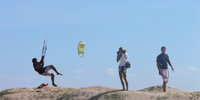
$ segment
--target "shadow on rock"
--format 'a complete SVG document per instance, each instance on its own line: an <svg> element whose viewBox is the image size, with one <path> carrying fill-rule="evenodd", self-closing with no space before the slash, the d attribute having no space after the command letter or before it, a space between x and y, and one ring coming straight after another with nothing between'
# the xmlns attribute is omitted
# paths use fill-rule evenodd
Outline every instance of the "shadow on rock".
<svg viewBox="0 0 200 100"><path fill-rule="evenodd" d="M106 95L107 94L116 92L121 91L123 90L112 90L114 91L110 91L102 93L90 98L90 99L87 100L98 100L102 95Z"/></svg>
<svg viewBox="0 0 200 100"><path fill-rule="evenodd" d="M0 97L1 97L8 94L13 94L17 92L7 92L5 93L0 93Z"/></svg>

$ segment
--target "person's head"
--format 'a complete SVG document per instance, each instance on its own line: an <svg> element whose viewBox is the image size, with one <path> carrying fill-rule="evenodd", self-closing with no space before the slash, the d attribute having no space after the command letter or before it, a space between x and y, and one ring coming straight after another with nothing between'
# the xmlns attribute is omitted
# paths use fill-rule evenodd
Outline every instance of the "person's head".
<svg viewBox="0 0 200 100"><path fill-rule="evenodd" d="M37 63L37 58L33 58L32 61L33 64Z"/></svg>
<svg viewBox="0 0 200 100"><path fill-rule="evenodd" d="M162 53L165 54L166 50L166 48L167 47L163 46L161 48Z"/></svg>
<svg viewBox="0 0 200 100"><path fill-rule="evenodd" d="M127 51L124 47L120 47L119 49L119 53L123 53L123 54L127 52Z"/></svg>
<svg viewBox="0 0 200 100"><path fill-rule="evenodd" d="M124 48L122 47L120 47L119 50L120 53L123 53L124 52Z"/></svg>

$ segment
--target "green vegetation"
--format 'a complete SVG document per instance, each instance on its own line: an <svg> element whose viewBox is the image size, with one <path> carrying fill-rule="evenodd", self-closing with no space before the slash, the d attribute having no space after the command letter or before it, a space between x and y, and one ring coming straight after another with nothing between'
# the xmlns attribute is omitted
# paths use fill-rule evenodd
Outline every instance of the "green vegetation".
<svg viewBox="0 0 200 100"><path fill-rule="evenodd" d="M158 100L165 100L169 98L166 96L159 96L155 99Z"/></svg>
<svg viewBox="0 0 200 100"><path fill-rule="evenodd" d="M124 100L125 95L123 95L120 93L114 93L110 94L105 94L104 97L105 100Z"/></svg>
<svg viewBox="0 0 200 100"><path fill-rule="evenodd" d="M150 99L154 99L156 97L152 96L151 95Z"/></svg>
<svg viewBox="0 0 200 100"><path fill-rule="evenodd" d="M58 100L62 100L62 99L66 100L70 100L74 97L77 97L79 95L74 92L68 93L70 92L65 92L65 93L61 95L58 99Z"/></svg>
<svg viewBox="0 0 200 100"><path fill-rule="evenodd" d="M191 95L189 98L189 99L194 100L196 100L200 98L200 92L194 92L189 94Z"/></svg>
<svg viewBox="0 0 200 100"><path fill-rule="evenodd" d="M7 89L0 92L0 97L2 97L7 94L11 94L11 92L8 92L14 89Z"/></svg>

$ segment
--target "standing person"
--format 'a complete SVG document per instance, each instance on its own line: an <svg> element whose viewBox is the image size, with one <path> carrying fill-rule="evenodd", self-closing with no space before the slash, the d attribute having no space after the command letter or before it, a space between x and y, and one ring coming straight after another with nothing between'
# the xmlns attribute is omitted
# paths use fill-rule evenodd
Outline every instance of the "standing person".
<svg viewBox="0 0 200 100"><path fill-rule="evenodd" d="M128 92L128 87L127 72L127 68L125 68L125 65L128 59L128 53L126 53L126 50L122 47L120 47L118 52L117 53L117 62L119 62L120 60L119 67L119 75L121 82L121 83L123 87L124 92L125 90L124 79L126 83L126 89Z"/></svg>
<svg viewBox="0 0 200 100"><path fill-rule="evenodd" d="M166 85L168 82L168 63L170 65L172 70L174 71L174 69L169 59L169 56L165 53L166 51L166 47L165 46L161 47L162 54L161 52L161 54L157 56L157 66L159 73L159 75L161 75L163 79L163 92L166 92Z"/></svg>
<svg viewBox="0 0 200 100"><path fill-rule="evenodd" d="M53 69L57 74L58 75L64 75L60 73L59 73L53 65L49 65L45 67L44 66L44 57L43 55L40 62L38 62L36 58L33 58L32 60L33 66L36 72L37 72L41 75L46 76L51 76L52 84L54 87L58 87L57 86L54 82L54 74L52 73L47 72L51 69Z"/></svg>

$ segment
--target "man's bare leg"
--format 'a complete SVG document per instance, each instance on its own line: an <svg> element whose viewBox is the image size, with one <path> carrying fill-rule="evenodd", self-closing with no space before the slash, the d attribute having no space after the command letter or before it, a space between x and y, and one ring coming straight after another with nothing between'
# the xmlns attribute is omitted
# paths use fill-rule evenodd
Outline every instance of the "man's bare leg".
<svg viewBox="0 0 200 100"><path fill-rule="evenodd" d="M125 73L123 73L124 79L126 83L126 88L127 86L126 90L128 91L128 85L127 74Z"/></svg>
<svg viewBox="0 0 200 100"><path fill-rule="evenodd" d="M55 65L50 65L51 69L53 69L57 74L58 75L64 75L60 73L59 73L55 67L53 66Z"/></svg>
<svg viewBox="0 0 200 100"><path fill-rule="evenodd" d="M166 82L163 82L163 92L166 92Z"/></svg>
<svg viewBox="0 0 200 100"><path fill-rule="evenodd" d="M120 71L119 74L122 86L123 86L123 90L125 90L125 88L123 79L123 75Z"/></svg>
<svg viewBox="0 0 200 100"><path fill-rule="evenodd" d="M54 74L52 72L51 76L52 84L54 87L58 87L57 86L54 82Z"/></svg>

